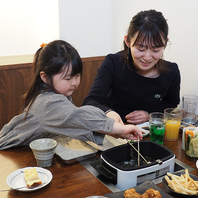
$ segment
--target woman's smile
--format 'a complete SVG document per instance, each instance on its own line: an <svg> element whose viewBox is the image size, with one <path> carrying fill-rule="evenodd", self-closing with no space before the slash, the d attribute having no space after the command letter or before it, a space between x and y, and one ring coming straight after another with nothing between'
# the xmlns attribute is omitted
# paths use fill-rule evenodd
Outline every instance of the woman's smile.
<svg viewBox="0 0 198 198"><path fill-rule="evenodd" d="M146 67L151 65L152 61L148 62L142 61L140 59L141 64Z"/></svg>

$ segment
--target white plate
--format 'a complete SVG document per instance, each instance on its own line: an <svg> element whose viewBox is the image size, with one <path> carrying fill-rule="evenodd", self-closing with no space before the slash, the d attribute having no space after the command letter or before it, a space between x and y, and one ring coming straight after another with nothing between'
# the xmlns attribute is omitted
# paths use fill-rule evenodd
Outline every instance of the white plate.
<svg viewBox="0 0 198 198"><path fill-rule="evenodd" d="M34 191L39 189L42 188L50 183L52 179L52 175L50 171L46 169L39 167L34 167L37 169L38 175L42 182L42 184L34 188L30 189L26 187L26 183L24 179L24 170L30 168L34 168L32 167L28 167L20 169L19 169L10 174L7 178L7 183L10 187L19 191ZM20 188L21 187L23 188Z"/></svg>
<svg viewBox="0 0 198 198"><path fill-rule="evenodd" d="M197 159L196 164L197 170L198 168L198 161Z"/></svg>
<svg viewBox="0 0 198 198"><path fill-rule="evenodd" d="M141 127L150 127L150 126L149 122L144 122L146 123L143 123L139 125L136 126L139 127L143 133L142 132L143 137L147 136L150 132L149 129L147 130Z"/></svg>

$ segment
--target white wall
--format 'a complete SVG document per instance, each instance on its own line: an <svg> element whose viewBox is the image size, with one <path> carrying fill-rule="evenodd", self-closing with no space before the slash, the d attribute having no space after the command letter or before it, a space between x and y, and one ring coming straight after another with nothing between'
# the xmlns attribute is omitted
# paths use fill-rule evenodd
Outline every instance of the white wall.
<svg viewBox="0 0 198 198"><path fill-rule="evenodd" d="M103 56L110 52L111 52L111 39L112 33L111 35L112 21L112 13L111 0L59 0L59 16L60 34L60 38L69 42L77 49L81 57Z"/></svg>
<svg viewBox="0 0 198 198"><path fill-rule="evenodd" d="M181 96L185 94L193 94L198 95L198 64L197 60L198 54L198 22L197 24L198 16L198 1L196 0L143 0L139 1L133 0L112 0L113 6L112 8L113 12L112 16L113 18L112 37L114 42L112 42L112 52L116 52L118 49L122 49L123 38L128 28L129 23L132 17L137 13L142 10L155 9L162 12L167 20L169 27L169 38L170 42L165 51L164 58L178 64L181 72Z"/></svg>
<svg viewBox="0 0 198 198"><path fill-rule="evenodd" d="M165 59L178 63L181 73L182 80L181 87L181 95L194 93L198 95L197 81L198 69L197 59L198 55L198 25L197 21L198 17L198 0L105 0L36 0L32 1L28 0L0 0L0 64L1 62L1 57L6 56L34 54L42 42L48 42L52 40L60 38L65 40L72 44L79 52L82 57L102 56L122 49L123 42L123 38L127 30L131 18L138 12L142 10L155 9L162 12L167 20L170 28L169 37L171 44L165 49Z"/></svg>
<svg viewBox="0 0 198 198"><path fill-rule="evenodd" d="M34 54L41 44L59 38L58 9L58 0L5 0L0 0L0 56L12 56L19 55Z"/></svg>

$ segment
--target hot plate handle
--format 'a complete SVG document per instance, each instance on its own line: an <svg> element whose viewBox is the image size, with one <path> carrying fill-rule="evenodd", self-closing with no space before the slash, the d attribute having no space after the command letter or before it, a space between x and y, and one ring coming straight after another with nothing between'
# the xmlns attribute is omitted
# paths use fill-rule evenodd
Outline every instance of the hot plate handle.
<svg viewBox="0 0 198 198"><path fill-rule="evenodd" d="M99 164L95 167L97 170L97 171L110 180L115 184L117 183L117 176L103 167L101 164Z"/></svg>

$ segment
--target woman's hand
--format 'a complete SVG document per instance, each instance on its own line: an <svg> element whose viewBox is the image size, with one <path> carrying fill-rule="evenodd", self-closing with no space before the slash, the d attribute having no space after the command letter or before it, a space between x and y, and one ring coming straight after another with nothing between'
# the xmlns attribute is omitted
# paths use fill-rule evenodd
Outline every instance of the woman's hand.
<svg viewBox="0 0 198 198"><path fill-rule="evenodd" d="M127 125L123 125L117 122L115 122L113 126L112 131L107 135L110 135L116 138L119 138L131 140L138 140L138 135L140 140L142 139L142 134L141 130L137 127L133 125L129 124Z"/></svg>
<svg viewBox="0 0 198 198"><path fill-rule="evenodd" d="M137 110L135 111L134 111L125 116L125 119L126 117L128 123L137 124L143 123L148 121L149 120L149 116L148 112L141 110Z"/></svg>
<svg viewBox="0 0 198 198"><path fill-rule="evenodd" d="M119 114L114 111L110 111L105 115L108 117L113 119L117 122L123 125L124 125L124 124Z"/></svg>

